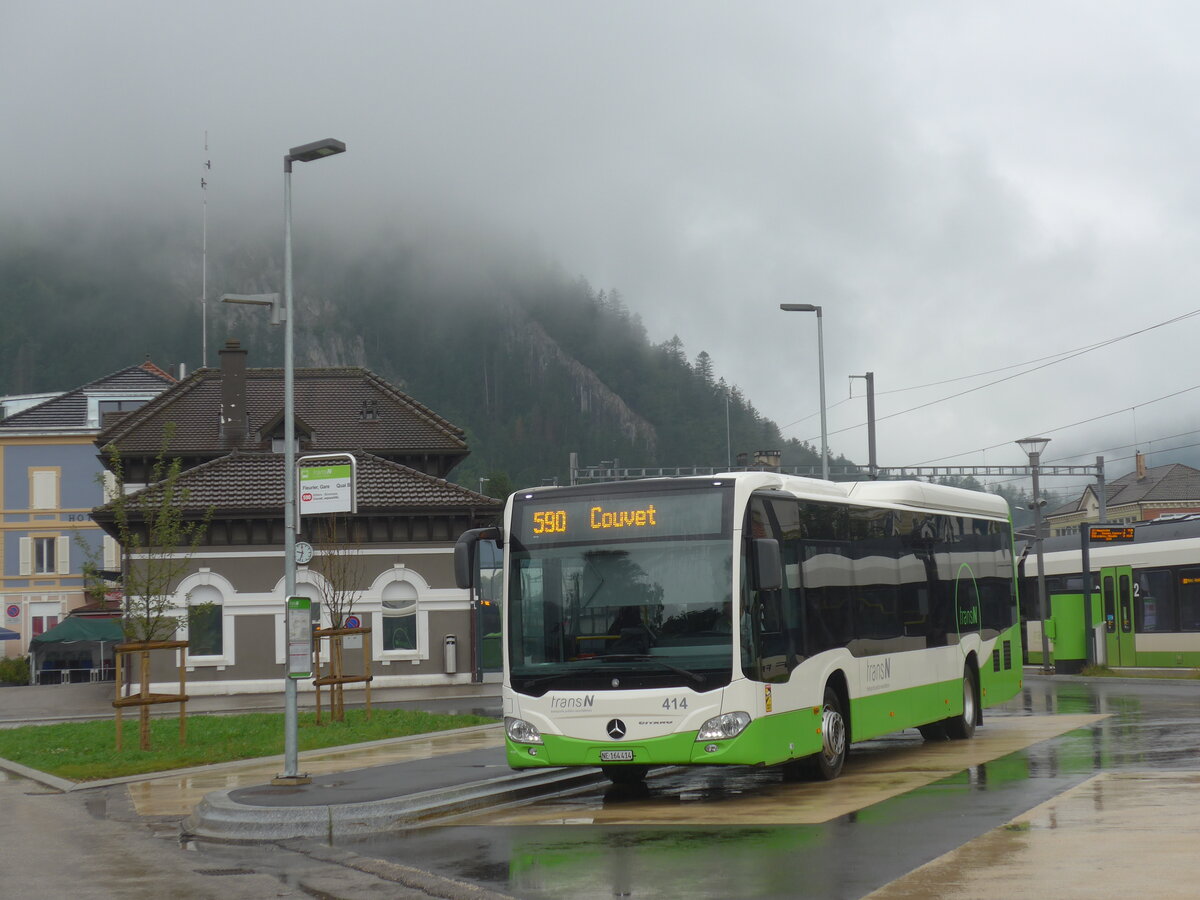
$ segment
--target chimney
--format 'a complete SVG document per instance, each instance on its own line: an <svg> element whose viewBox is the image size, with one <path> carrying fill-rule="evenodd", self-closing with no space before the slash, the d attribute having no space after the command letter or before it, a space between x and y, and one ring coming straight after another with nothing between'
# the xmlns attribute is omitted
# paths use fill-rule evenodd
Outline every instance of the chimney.
<svg viewBox="0 0 1200 900"><path fill-rule="evenodd" d="M241 444L248 434L248 421L246 407L246 361L247 351L241 348L238 340L230 338L219 352L221 376L221 402L219 436L222 443L235 446Z"/></svg>
<svg viewBox="0 0 1200 900"><path fill-rule="evenodd" d="M756 450L754 453L754 463L756 467L771 470L777 470L780 464L781 454L781 450Z"/></svg>
<svg viewBox="0 0 1200 900"><path fill-rule="evenodd" d="M1145 458L1144 454L1138 451L1135 454L1137 479L1140 481L1146 478L1147 472Z"/></svg>

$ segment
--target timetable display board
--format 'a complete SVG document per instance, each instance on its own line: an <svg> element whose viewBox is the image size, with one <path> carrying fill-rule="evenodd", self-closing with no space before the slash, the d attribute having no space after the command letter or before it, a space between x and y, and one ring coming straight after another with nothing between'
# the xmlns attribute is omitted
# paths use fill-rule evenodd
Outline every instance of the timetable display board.
<svg viewBox="0 0 1200 900"><path fill-rule="evenodd" d="M667 538L695 538L728 534L726 508L728 493L722 489L700 492L678 491L621 495L598 495L591 497L549 497L535 494L530 500L518 499L513 510L512 535L525 545Z"/></svg>
<svg viewBox="0 0 1200 900"><path fill-rule="evenodd" d="M1121 543L1132 542L1136 539L1134 526L1095 525L1087 525L1089 541L1093 543Z"/></svg>

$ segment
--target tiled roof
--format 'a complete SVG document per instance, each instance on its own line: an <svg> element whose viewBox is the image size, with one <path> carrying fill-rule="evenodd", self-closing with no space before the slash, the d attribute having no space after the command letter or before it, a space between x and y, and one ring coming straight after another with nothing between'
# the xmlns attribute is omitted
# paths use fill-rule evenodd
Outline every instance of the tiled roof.
<svg viewBox="0 0 1200 900"><path fill-rule="evenodd" d="M188 470L181 474L176 487L189 493L184 512L200 514L213 507L217 516L242 513L281 512L284 502L283 454L258 452L248 453L236 452ZM463 487L364 452L357 452L358 512L364 515L457 510L498 511L502 502ZM148 487L136 496L152 499L161 494L162 486Z"/></svg>
<svg viewBox="0 0 1200 900"><path fill-rule="evenodd" d="M394 452L398 447L412 453L446 453L465 456L467 449L463 431L363 367L297 369L295 373L295 414L311 431L311 440L305 442L305 449L341 451L355 449ZM165 426L172 422L175 430L170 444L171 454L190 455L227 451L219 432L223 373L218 369L201 369L147 405L125 417L100 433L98 444L114 443L123 453L159 451ZM266 449L269 436L263 430L282 419L283 401L283 369L247 369L245 405L250 435L242 447ZM372 404L377 418L367 419L361 415L365 403Z"/></svg>
<svg viewBox="0 0 1200 900"><path fill-rule="evenodd" d="M1107 498L1109 505L1119 505L1140 502L1194 500L1200 499L1200 470L1181 464L1170 464L1147 469L1145 478L1138 480L1136 470L1113 481Z"/></svg>
<svg viewBox="0 0 1200 900"><path fill-rule="evenodd" d="M16 413L0 421L0 428L30 430L49 428L88 428L88 396L107 394L122 395L161 392L177 381L149 361L140 365L128 367L37 405Z"/></svg>
<svg viewBox="0 0 1200 900"><path fill-rule="evenodd" d="M1177 463L1147 468L1145 477L1140 479L1135 470L1105 484L1106 506L1111 507L1133 504L1178 501L1200 501L1200 470ZM1088 491L1095 495L1095 485L1086 489L1077 499L1046 513L1047 518L1077 513L1082 510Z"/></svg>

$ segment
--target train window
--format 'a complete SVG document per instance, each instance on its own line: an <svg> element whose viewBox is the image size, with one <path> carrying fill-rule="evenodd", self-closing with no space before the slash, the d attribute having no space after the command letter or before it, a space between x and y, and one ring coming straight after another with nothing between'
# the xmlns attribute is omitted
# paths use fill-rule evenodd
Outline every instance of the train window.
<svg viewBox="0 0 1200 900"><path fill-rule="evenodd" d="M1193 568L1179 570L1178 587L1178 602L1179 614L1178 631L1200 631L1200 569Z"/></svg>
<svg viewBox="0 0 1200 900"><path fill-rule="evenodd" d="M1135 572L1134 582L1136 629L1138 633L1151 632L1173 632L1178 630L1176 608L1174 594L1174 575L1168 570L1142 570Z"/></svg>

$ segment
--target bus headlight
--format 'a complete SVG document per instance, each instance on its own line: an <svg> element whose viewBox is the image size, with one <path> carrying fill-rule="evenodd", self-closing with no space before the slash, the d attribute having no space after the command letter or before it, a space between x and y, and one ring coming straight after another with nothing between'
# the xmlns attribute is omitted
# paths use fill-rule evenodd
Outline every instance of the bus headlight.
<svg viewBox="0 0 1200 900"><path fill-rule="evenodd" d="M696 741L722 740L736 737L749 725L751 718L749 714L740 711L724 714L710 719L703 724L699 730Z"/></svg>
<svg viewBox="0 0 1200 900"><path fill-rule="evenodd" d="M509 739L514 742L528 744L543 744L542 738L538 729L530 723L522 719L511 717L505 717L504 721L506 733Z"/></svg>

